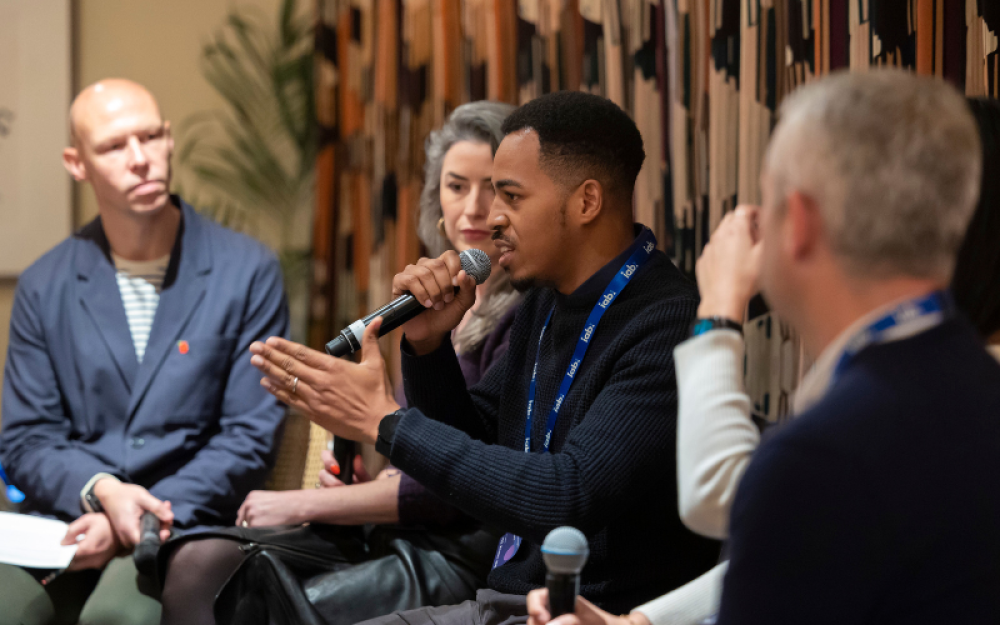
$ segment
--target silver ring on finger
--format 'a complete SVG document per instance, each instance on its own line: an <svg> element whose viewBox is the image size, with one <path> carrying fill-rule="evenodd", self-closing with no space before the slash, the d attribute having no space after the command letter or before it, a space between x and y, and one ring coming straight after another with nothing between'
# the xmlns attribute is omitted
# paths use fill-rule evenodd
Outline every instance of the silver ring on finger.
<svg viewBox="0 0 1000 625"><path fill-rule="evenodd" d="M244 528L250 527L249 526L249 524L247 520L245 519L241 522L241 526Z"/></svg>
<svg viewBox="0 0 1000 625"><path fill-rule="evenodd" d="M299 382L299 378L300 377L296 376L293 381L291 389L291 394L294 395L296 394L297 386Z"/></svg>

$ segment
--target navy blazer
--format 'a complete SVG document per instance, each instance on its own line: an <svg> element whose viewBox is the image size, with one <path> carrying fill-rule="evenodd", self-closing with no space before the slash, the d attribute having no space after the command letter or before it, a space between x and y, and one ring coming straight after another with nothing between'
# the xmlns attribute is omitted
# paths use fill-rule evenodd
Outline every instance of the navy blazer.
<svg viewBox="0 0 1000 625"><path fill-rule="evenodd" d="M272 335L287 336L288 315L279 262L262 244L210 222L176 197L183 214L142 364L137 358L100 217L36 261L19 279L13 310L3 388L0 458L12 481L27 495L21 510L69 520L81 515L80 492L90 478L101 471L146 487L154 496L172 503L177 528L232 523L248 491L262 486L274 452L285 408L259 385L260 375L250 363L249 344Z"/></svg>

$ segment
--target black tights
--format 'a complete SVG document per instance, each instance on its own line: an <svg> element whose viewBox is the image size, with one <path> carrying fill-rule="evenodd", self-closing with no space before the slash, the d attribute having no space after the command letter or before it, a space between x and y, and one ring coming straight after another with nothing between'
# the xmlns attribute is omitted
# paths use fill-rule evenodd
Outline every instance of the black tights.
<svg viewBox="0 0 1000 625"><path fill-rule="evenodd" d="M225 583L244 559L244 554L238 541L222 538L205 538L201 539L190 539L174 551L170 556L162 595L163 608L161 625L215 625L213 606L215 599Z"/></svg>

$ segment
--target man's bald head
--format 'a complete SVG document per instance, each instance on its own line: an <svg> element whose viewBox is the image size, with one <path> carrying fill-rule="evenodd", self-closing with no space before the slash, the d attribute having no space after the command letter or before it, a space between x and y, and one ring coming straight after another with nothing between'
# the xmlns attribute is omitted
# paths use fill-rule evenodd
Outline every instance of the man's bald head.
<svg viewBox="0 0 1000 625"><path fill-rule="evenodd" d="M81 91L74 100L70 109L70 128L73 145L79 148L81 139L89 137L89 133L108 124L119 117L122 111L132 108L145 109L162 119L159 106L152 94L143 86L131 80L111 77L92 84Z"/></svg>
<svg viewBox="0 0 1000 625"><path fill-rule="evenodd" d="M74 100L70 112L72 147L65 148L63 156L64 164L76 181L92 183L103 216L113 210L119 213L146 214L155 213L169 203L170 163L173 147L169 123L164 121L155 99L145 87L127 79L105 79L86 87Z"/></svg>

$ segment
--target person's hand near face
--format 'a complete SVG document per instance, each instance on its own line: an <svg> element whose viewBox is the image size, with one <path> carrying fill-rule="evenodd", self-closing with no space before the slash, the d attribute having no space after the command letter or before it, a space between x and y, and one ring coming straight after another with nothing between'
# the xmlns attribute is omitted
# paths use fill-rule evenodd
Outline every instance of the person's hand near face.
<svg viewBox="0 0 1000 625"><path fill-rule="evenodd" d="M437 259L422 259L415 265L410 265L393 279L392 293L395 298L409 292L429 310L415 317L402 326L405 337L416 354L422 355L437 349L443 340L460 322L476 302L476 284L474 279L462 270L458 253L450 250Z"/></svg>
<svg viewBox="0 0 1000 625"><path fill-rule="evenodd" d="M726 215L711 237L696 265L696 273L701 299L697 315L702 318L715 316L724 317L739 322L743 320L747 304L757 291L761 265L762 244L757 233L756 222L760 210L750 206L738 206L736 210Z"/></svg>

